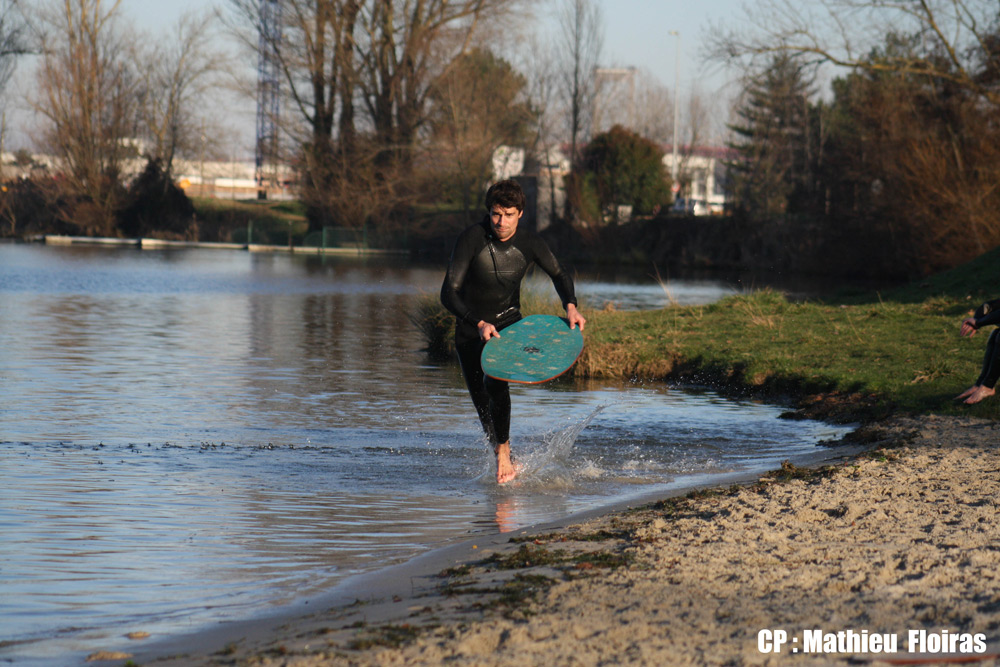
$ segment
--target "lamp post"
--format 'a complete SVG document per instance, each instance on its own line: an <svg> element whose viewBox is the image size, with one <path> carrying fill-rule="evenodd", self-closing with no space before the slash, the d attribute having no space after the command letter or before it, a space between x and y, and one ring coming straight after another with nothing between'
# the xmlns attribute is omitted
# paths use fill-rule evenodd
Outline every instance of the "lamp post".
<svg viewBox="0 0 1000 667"><path fill-rule="evenodd" d="M676 37L675 73L674 90L674 109L671 176L673 187L677 187L678 169L678 136L679 114L678 83L679 77L680 33L677 31L670 31L669 34Z"/></svg>

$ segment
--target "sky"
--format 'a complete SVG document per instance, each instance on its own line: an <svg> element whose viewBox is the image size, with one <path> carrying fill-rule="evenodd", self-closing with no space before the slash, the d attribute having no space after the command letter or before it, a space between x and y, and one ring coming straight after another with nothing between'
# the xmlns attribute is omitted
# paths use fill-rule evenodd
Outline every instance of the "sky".
<svg viewBox="0 0 1000 667"><path fill-rule="evenodd" d="M663 84L672 87L674 83L678 47L677 40L670 32L677 31L680 36L679 89L688 92L695 83L707 93L714 93L726 86L726 72L717 65L707 65L703 62L702 53L712 26L734 19L741 15L742 0L600 0L605 23L604 53L609 65L634 66L649 70Z"/></svg>
<svg viewBox="0 0 1000 667"><path fill-rule="evenodd" d="M664 85L672 88L674 84L678 47L676 38L668 33L676 30L680 35L680 49L679 88L684 92L697 82L708 93L715 93L726 84L725 74L718 66L708 67L703 64L701 54L705 39L712 25L740 17L743 0L598 0L605 23L604 59L608 66L634 66L648 70ZM170 27L184 11L201 9L211 4L218 7L225 7L225 0L208 3L203 0L173 0L166 2L155 0L122 0L121 8L142 28L152 32ZM548 0L549 15L561 0Z"/></svg>
<svg viewBox="0 0 1000 667"><path fill-rule="evenodd" d="M611 67L636 67L648 72L663 85L672 91L676 85L682 108L693 89L720 104L734 92L729 82L730 74L718 65L704 64L703 57L705 41L712 26L737 19L742 13L743 0L598 0L604 22L603 65ZM203 11L210 6L225 7L225 0L168 0L122 0L120 8L140 29L155 36L169 30L183 13L190 11ZM560 0L539 3L538 20L543 22L539 33L546 34L545 22L549 22ZM248 150L252 153L253 115L252 109L247 113L240 113L242 123L250 123L249 138L243 137L236 140L243 148L235 147L233 151ZM670 35L670 31L678 31L680 38Z"/></svg>

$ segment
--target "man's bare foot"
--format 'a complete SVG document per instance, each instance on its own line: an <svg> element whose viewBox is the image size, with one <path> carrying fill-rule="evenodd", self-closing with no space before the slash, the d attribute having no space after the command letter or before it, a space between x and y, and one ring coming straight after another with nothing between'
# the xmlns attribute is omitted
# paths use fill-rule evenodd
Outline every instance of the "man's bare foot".
<svg viewBox="0 0 1000 667"><path fill-rule="evenodd" d="M516 477L519 468L512 462L509 442L505 442L497 446L496 450L497 464L497 483L503 484L512 480Z"/></svg>
<svg viewBox="0 0 1000 667"><path fill-rule="evenodd" d="M957 396L956 396L954 400L959 401L964 399L968 397L974 393L979 387L979 385L974 385L969 388Z"/></svg>
<svg viewBox="0 0 1000 667"><path fill-rule="evenodd" d="M975 389L964 402L967 404L974 404L995 394L995 390L984 386L977 386Z"/></svg>

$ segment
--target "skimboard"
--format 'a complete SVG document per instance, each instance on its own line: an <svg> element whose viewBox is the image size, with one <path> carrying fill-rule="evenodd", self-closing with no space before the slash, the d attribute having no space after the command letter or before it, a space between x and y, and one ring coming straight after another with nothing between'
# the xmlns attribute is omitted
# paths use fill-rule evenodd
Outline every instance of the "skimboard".
<svg viewBox="0 0 1000 667"><path fill-rule="evenodd" d="M575 363L583 350L583 336L579 328L570 328L566 319L550 315L531 315L502 330L499 338L491 338L486 344L481 355L481 364L485 374L495 379L518 383L531 384L544 382L562 375Z"/></svg>

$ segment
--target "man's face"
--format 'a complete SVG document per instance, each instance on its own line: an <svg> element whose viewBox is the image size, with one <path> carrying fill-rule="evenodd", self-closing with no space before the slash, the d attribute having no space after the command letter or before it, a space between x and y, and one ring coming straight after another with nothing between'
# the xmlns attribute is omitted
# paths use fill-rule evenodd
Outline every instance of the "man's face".
<svg viewBox="0 0 1000 667"><path fill-rule="evenodd" d="M523 213L515 207L504 207L496 203L491 209L490 216L492 229L496 237L501 241L505 241L512 237L516 231L518 223Z"/></svg>

